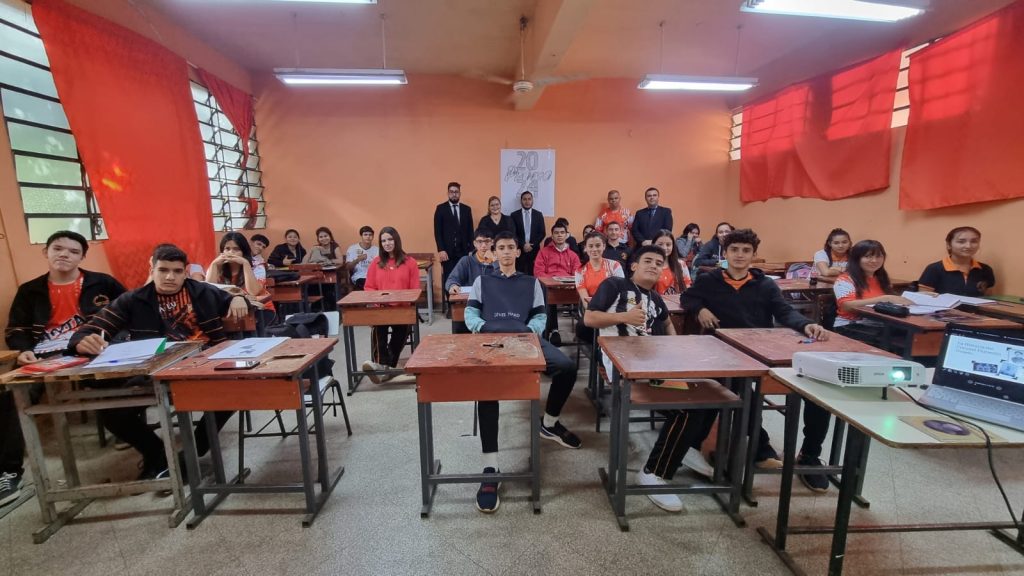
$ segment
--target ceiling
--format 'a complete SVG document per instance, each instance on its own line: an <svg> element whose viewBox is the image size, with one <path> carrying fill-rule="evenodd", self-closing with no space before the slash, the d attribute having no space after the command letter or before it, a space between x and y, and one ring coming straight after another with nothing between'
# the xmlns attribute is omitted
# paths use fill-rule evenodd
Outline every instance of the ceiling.
<svg viewBox="0 0 1024 576"><path fill-rule="evenodd" d="M892 24L740 13L741 0L381 0L379 5L348 5L260 0L133 0L137 4L159 12L251 72L266 72L276 67L335 68L382 67L381 15L385 13L387 66L415 74L493 75L513 77L519 66L518 18L524 14L532 20L527 35L526 74L531 78L555 75L581 75L589 77L639 78L653 72L703 75L734 74L760 77L762 92L875 55L893 47L913 45L946 33L1014 1L1010 0L901 0L905 4L928 5L926 14ZM658 25L664 20L663 49Z"/></svg>

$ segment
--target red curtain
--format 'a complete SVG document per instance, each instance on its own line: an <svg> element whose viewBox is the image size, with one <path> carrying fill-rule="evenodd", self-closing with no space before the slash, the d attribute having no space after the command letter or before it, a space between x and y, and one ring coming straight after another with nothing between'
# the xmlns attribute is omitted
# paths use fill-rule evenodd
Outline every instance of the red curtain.
<svg viewBox="0 0 1024 576"><path fill-rule="evenodd" d="M850 68L793 85L769 98L743 107L740 171L740 189L742 202L760 201L780 197L806 197L834 200L888 187L890 171L891 121L901 51L894 51Z"/></svg>
<svg viewBox="0 0 1024 576"><path fill-rule="evenodd" d="M222 80L206 70L199 68L198 73L201 80L214 97L239 135L242 152L242 167L246 166L249 150L249 139L254 121L254 109L251 95Z"/></svg>
<svg viewBox="0 0 1024 576"><path fill-rule="evenodd" d="M113 273L128 287L141 285L147 279L151 251L158 243L171 242L183 248L194 262L207 263L214 255L210 194L198 122L191 96L186 61L144 37L60 0L35 0L32 12L44 43L57 90L103 216L109 239L104 245Z"/></svg>
<svg viewBox="0 0 1024 576"><path fill-rule="evenodd" d="M899 205L902 210L929 209L978 202L1024 197L1024 174L1020 167L1024 152L1024 113L1020 104L1024 89L1024 2L1017 2L970 26L951 35L912 55L909 73L910 110L902 163Z"/></svg>

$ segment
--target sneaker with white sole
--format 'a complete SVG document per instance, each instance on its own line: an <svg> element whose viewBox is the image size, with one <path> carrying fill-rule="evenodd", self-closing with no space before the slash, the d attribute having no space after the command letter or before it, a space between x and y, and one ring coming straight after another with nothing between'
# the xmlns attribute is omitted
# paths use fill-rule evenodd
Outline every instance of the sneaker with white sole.
<svg viewBox="0 0 1024 576"><path fill-rule="evenodd" d="M393 377L388 380L391 384L410 384L416 382L416 376L413 374L401 374Z"/></svg>
<svg viewBox="0 0 1024 576"><path fill-rule="evenodd" d="M382 364L376 363L370 360L366 360L362 365L362 371L367 372L382 371L386 369ZM381 375L372 373L367 375L371 382L378 384L382 381Z"/></svg>
<svg viewBox="0 0 1024 576"><path fill-rule="evenodd" d="M647 494L647 496L655 505L664 510L670 512L680 512L683 508L681 500L677 495L671 494ZM652 473L648 473L642 469L637 474L637 480L640 485L645 486L663 486L668 483L662 478Z"/></svg>
<svg viewBox="0 0 1024 576"><path fill-rule="evenodd" d="M22 475L14 473L2 473L0 476L0 507L16 500L21 496L21 491Z"/></svg>
<svg viewBox="0 0 1024 576"><path fill-rule="evenodd" d="M500 507L500 499L498 493L501 482L482 482L476 497L476 506L478 510L484 513L493 513ZM492 467L484 467L483 474L495 474L501 471Z"/></svg>
<svg viewBox="0 0 1024 576"><path fill-rule="evenodd" d="M579 449L582 443L580 439L573 433L566 428L557 420L554 425L550 427L545 426L542 417L540 425L540 437L546 439L554 441L565 447L575 449Z"/></svg>
<svg viewBox="0 0 1024 576"><path fill-rule="evenodd" d="M690 448L685 455L682 461L682 465L707 478L713 478L714 474L714 468L707 461L698 449Z"/></svg>

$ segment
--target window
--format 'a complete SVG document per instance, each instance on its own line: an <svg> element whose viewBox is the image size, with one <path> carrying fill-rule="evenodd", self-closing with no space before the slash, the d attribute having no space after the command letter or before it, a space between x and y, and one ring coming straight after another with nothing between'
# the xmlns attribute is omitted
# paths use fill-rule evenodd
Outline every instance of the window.
<svg viewBox="0 0 1024 576"><path fill-rule="evenodd" d="M107 238L102 219L78 153L74 137L59 101L42 42L32 19L29 5L19 0L0 0L0 102L12 149L16 175L31 243L44 243L50 234L61 229L73 230L92 240Z"/></svg>
<svg viewBox="0 0 1024 576"><path fill-rule="evenodd" d="M241 166L243 154L239 136L214 98L205 87L193 81L191 87L204 147L210 188L213 225L215 232L234 230L266 228L266 220L259 152L255 124L249 137L249 155L245 166Z"/></svg>
<svg viewBox="0 0 1024 576"><path fill-rule="evenodd" d="M897 79L897 89L894 100L891 127L894 128L907 125L909 115L909 94L908 85L909 77L910 55L933 43L930 41L906 50L902 53L899 72ZM743 120L743 109L738 109L733 113L732 118L730 140L730 160L736 160L740 159L741 140Z"/></svg>

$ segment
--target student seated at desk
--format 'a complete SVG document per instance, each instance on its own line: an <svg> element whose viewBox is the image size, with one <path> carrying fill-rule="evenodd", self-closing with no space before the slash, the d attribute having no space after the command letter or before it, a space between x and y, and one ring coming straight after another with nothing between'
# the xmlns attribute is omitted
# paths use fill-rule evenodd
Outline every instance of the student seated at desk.
<svg viewBox="0 0 1024 576"><path fill-rule="evenodd" d="M584 316L584 323L590 328L599 329L602 336L616 336L675 335L675 330L669 319L667 306L654 288L667 264L663 248L649 245L639 247L633 255L631 280L615 277L603 282L590 302ZM637 474L638 483L644 485L663 485L672 479L681 465L686 465L710 476L714 472L697 451L691 447L704 432L709 414L705 411L668 410L661 412L667 417L645 465ZM680 498L673 494L649 494L650 501L666 511L678 512L683 508ZM610 379L614 368L606 355L602 359L607 374Z"/></svg>
<svg viewBox="0 0 1024 576"><path fill-rule="evenodd" d="M498 266L495 260L493 250L493 236L489 228L481 227L475 233L474 244L475 252L460 258L445 282L445 291L450 295L457 295L465 288L471 287L476 278L482 275L498 273ZM464 322L453 321L452 333L467 333L468 331Z"/></svg>
<svg viewBox="0 0 1024 576"><path fill-rule="evenodd" d="M42 252L48 263L48 272L19 286L11 305L5 336L8 349L19 352L16 362L20 366L34 363L48 356L65 352L73 332L90 317L123 293L125 289L117 280L106 274L85 270L78 267L88 252L89 245L83 235L70 231L58 231L49 236ZM0 391L0 507L19 498L24 468L25 445L13 395L10 390L5 388ZM34 402L41 396L44 387L40 383L29 392Z"/></svg>
<svg viewBox="0 0 1024 576"><path fill-rule="evenodd" d="M565 242L574 253L579 254L579 249L577 239L568 232L569 228L569 221L563 217L558 217L555 222L556 225L560 225L566 229L567 235ZM549 236L542 242L542 248L551 245L554 241L553 236Z"/></svg>
<svg viewBox="0 0 1024 576"><path fill-rule="evenodd" d="M307 252L300 242L300 237L298 231L294 229L290 229L285 232L285 243L279 244L274 248L267 260L268 263L271 268L278 268L288 266L294 263L301 263L305 257Z"/></svg>
<svg viewBox="0 0 1024 576"><path fill-rule="evenodd" d="M107 347L109 339L123 331L127 332L129 339L138 340L163 337L171 341L198 341L206 345L213 345L226 340L222 319L226 315L240 320L248 314L248 302L244 296L231 294L205 283L186 278L185 269L189 257L174 245L159 245L152 255L151 282L138 289L124 293L82 325L70 340L69 350L81 355L97 355ZM163 442L149 427L143 413L134 408L107 410L103 411L103 424L109 431L141 453L143 458L141 479L166 477L167 467ZM205 415L196 426L196 444L200 457L208 451L209 445L205 424L209 415ZM214 416L218 431L231 416L233 412L215 412ZM124 381L98 381L92 386L126 386Z"/></svg>
<svg viewBox="0 0 1024 576"><path fill-rule="evenodd" d="M834 228L827 237L822 250L818 250L813 256L813 275L820 277L836 277L846 271L848 263L848 255L852 243L850 235L844 230L840 228Z"/></svg>
<svg viewBox="0 0 1024 576"><path fill-rule="evenodd" d="M363 290L371 261L379 255L379 248L373 245L375 231L369 226L363 226L359 229L360 241L350 246L345 255L346 265L350 272L350 277L356 290Z"/></svg>
<svg viewBox="0 0 1024 576"><path fill-rule="evenodd" d="M317 245L311 248L301 262L326 265L340 265L344 263L344 256L340 251L340 246L334 241L333 234L328 227L320 227L316 229Z"/></svg>
<svg viewBox="0 0 1024 576"><path fill-rule="evenodd" d="M700 238L700 229L698 224L694 223L687 224L679 238L676 239L676 245L679 256L689 265L699 252L703 244Z"/></svg>
<svg viewBox="0 0 1024 576"><path fill-rule="evenodd" d="M416 289L420 288L420 277L417 261L404 252L400 236L395 228L387 226L382 228L378 238L379 242L379 255L370 262L364 290L395 290ZM372 330L371 353L373 358L363 363L362 367L364 371L380 371L396 367L411 329L409 325L391 325L387 326L374 326ZM375 383L392 380L404 382L410 379L405 376L376 375L370 374L369 379Z"/></svg>
<svg viewBox="0 0 1024 576"><path fill-rule="evenodd" d="M887 272L884 267L886 256L885 250L880 242L873 240L861 240L850 249L849 260L846 271L837 278L833 286L837 309L837 316L834 323L834 328L837 333L874 345L878 345L883 326L875 320L863 318L853 310L855 306L885 302L903 305L912 305L908 299L892 294L892 286Z"/></svg>
<svg viewBox="0 0 1024 576"><path fill-rule="evenodd" d="M584 226L581 236L582 241L578 242L577 247L577 254L582 264L589 258L586 252L585 244L587 236L596 230L593 225L588 224Z"/></svg>
<svg viewBox="0 0 1024 576"><path fill-rule="evenodd" d="M693 283L685 262L680 256L677 250L675 241L670 230L662 229L653 237L653 244L662 250L666 256L666 263L655 286L656 291L660 294L680 294Z"/></svg>
<svg viewBox="0 0 1024 576"><path fill-rule="evenodd" d="M257 275L257 269L251 263L253 259L250 246L244 235L238 232L226 232L220 240L220 254L211 263L206 272L205 280L211 283L231 285L240 288L247 294L264 303L264 309L260 312L269 313L268 321L272 319L275 309L265 286L266 276L261 266L262 278Z"/></svg>
<svg viewBox="0 0 1024 576"><path fill-rule="evenodd" d="M954 228L946 236L947 257L928 265L921 274L919 281L922 289L945 293L974 297L982 297L995 285L996 281L993 269L986 264L979 262L974 258L980 247L981 233L975 228L967 226Z"/></svg>
<svg viewBox="0 0 1024 576"><path fill-rule="evenodd" d="M603 253L604 258L618 262L624 268L627 266L630 260L631 253L630 249L622 237L623 231L622 227L617 221L611 221L606 224L605 229L607 236L607 244Z"/></svg>
<svg viewBox="0 0 1024 576"><path fill-rule="evenodd" d="M499 269L497 274L479 276L473 283L465 313L467 327L474 333L518 333L533 332L540 335L546 323L543 288L538 279L515 271L515 262L520 252L516 238L511 232L501 232L495 240L495 251ZM551 377L551 385L540 427L540 437L574 449L580 448L582 441L559 421L559 416L572 391L577 375L575 364L551 343L541 338L540 342L546 365L545 374ZM480 401L478 407L484 474L499 473L497 458L498 441L499 402L495 401ZM499 508L498 482L483 482L478 490L476 506L481 512L490 513Z"/></svg>
<svg viewBox="0 0 1024 576"><path fill-rule="evenodd" d="M702 328L709 331L719 328L772 328L776 322L814 339L827 340L830 333L792 308L784 299L778 285L760 270L750 267L761 241L751 229L738 229L727 234L721 243L727 264L726 269L717 269L698 276L691 287L681 295L681 304L688 314L694 314ZM803 447L799 459L801 464L816 465L828 429L829 413L810 402L806 402L804 414L805 426ZM762 427L756 445L755 465L761 468L781 468L782 463L771 444L767 433ZM809 475L805 483L812 483L815 490L827 490L828 480L824 475ZM710 430L710 422L705 432L692 447L698 449Z"/></svg>
<svg viewBox="0 0 1024 576"><path fill-rule="evenodd" d="M551 229L551 243L546 243L538 253L534 266L534 277L573 277L580 266L580 260L574 248L567 241L569 237L568 224L564 218L558 218ZM557 347L562 342L557 329L557 313L556 306L548 305L545 334Z"/></svg>
<svg viewBox="0 0 1024 576"><path fill-rule="evenodd" d="M259 280L261 272L265 280L266 274L266 260L263 254L271 242L264 234L253 234L249 241L252 254L251 260L254 272Z"/></svg>
<svg viewBox="0 0 1024 576"><path fill-rule="evenodd" d="M710 241L702 246L693 261L693 267L695 271L700 267L717 267L722 266L725 261L724 248L722 244L726 236L734 230L733 226L727 222L721 222L716 227L716 234Z"/></svg>
<svg viewBox="0 0 1024 576"><path fill-rule="evenodd" d="M585 235L583 245L588 258L575 273L575 285L581 301L585 308L602 283L608 278L613 277L625 278L622 268L618 261L605 258L604 254L606 243L604 235L595 231ZM577 327L577 338L580 343L589 345L593 339L593 330L582 322L578 322Z"/></svg>

